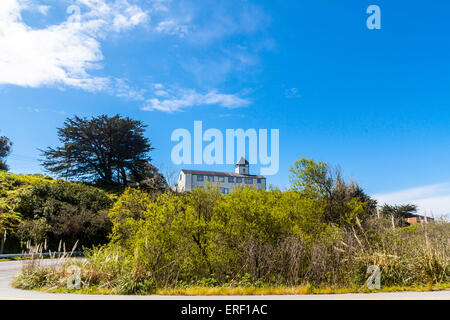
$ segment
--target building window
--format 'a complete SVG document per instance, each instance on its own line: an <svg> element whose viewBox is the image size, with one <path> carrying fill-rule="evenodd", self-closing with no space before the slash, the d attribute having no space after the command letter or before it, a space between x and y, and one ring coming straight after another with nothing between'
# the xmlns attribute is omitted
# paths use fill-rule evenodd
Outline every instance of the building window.
<svg viewBox="0 0 450 320"><path fill-rule="evenodd" d="M228 182L230 183L234 183L235 181L234 182L234 177L228 177Z"/></svg>
<svg viewBox="0 0 450 320"><path fill-rule="evenodd" d="M212 182L214 182L214 176L207 176L207 181Z"/></svg>
<svg viewBox="0 0 450 320"><path fill-rule="evenodd" d="M220 188L221 193L224 194L229 194L229 188Z"/></svg>
<svg viewBox="0 0 450 320"><path fill-rule="evenodd" d="M236 183L242 183L242 178L238 178L240 177L236 178Z"/></svg>
<svg viewBox="0 0 450 320"><path fill-rule="evenodd" d="M225 182L225 178L223 177L218 177L220 183L221 182Z"/></svg>
<svg viewBox="0 0 450 320"><path fill-rule="evenodd" d="M260 184L262 183L262 179L257 179L257 183Z"/></svg>
<svg viewBox="0 0 450 320"><path fill-rule="evenodd" d="M253 184L253 179L251 178L245 178L245 183L248 184Z"/></svg>
<svg viewBox="0 0 450 320"><path fill-rule="evenodd" d="M197 175L197 181L204 181L204 177L200 175Z"/></svg>

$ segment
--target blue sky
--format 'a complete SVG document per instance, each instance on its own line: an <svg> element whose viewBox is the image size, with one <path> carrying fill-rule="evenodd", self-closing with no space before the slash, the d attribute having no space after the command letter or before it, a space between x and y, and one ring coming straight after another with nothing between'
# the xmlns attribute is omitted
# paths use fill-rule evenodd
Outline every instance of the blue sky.
<svg viewBox="0 0 450 320"><path fill-rule="evenodd" d="M184 167L196 169L231 170L230 166L175 166L171 161L171 133L178 128L193 129L194 120L202 120L204 128L233 129L280 129L280 169L278 174L268 177L268 182L285 188L289 183L288 166L301 156L341 166L346 177L360 183L366 191L385 203L414 202L423 210L437 214L450 213L450 150L449 146L450 100L450 25L448 21L449 3L442 1L311 1L215 1L49 0L43 1L1 0L0 7L0 134L8 136L14 143L13 154L7 159L12 171L19 173L43 172L38 161L40 149L58 145L56 130L66 118L75 115L88 117L116 113L138 119L148 125L147 134L155 148L152 156L155 164L167 170L178 170ZM368 30L366 8L373 3L381 8L381 30ZM79 7L79 20L74 15Z"/></svg>

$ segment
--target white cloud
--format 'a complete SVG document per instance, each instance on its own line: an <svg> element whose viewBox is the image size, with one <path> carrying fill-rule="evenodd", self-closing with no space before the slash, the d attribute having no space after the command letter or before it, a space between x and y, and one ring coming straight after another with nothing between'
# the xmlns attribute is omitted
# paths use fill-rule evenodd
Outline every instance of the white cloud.
<svg viewBox="0 0 450 320"><path fill-rule="evenodd" d="M47 5L39 5L37 8L37 9L41 14L46 15L47 15L49 10L51 7Z"/></svg>
<svg viewBox="0 0 450 320"><path fill-rule="evenodd" d="M138 101L143 101L145 100L144 96L145 92L145 90L141 89L135 89L133 88L129 85L127 80L125 79L116 78L112 90L111 88L111 93L116 95L118 97L126 98L126 99Z"/></svg>
<svg viewBox="0 0 450 320"><path fill-rule="evenodd" d="M166 99L152 98L147 101L147 105L142 108L142 110L149 111L157 110L165 112L172 112L181 111L186 108L205 105L216 105L231 109L246 106L250 104L249 100L242 98L235 94L222 94L214 90L204 94L199 93L194 90L181 90L175 94L171 94L171 96Z"/></svg>
<svg viewBox="0 0 450 320"><path fill-rule="evenodd" d="M387 193L383 193L372 195L379 203L380 205L385 204L392 204L390 205L412 203L418 205L420 213L424 213L426 211L428 215L432 214L436 216L446 215L450 213L450 183L439 184L424 186Z"/></svg>
<svg viewBox="0 0 450 320"><path fill-rule="evenodd" d="M117 32L129 29L147 20L147 14L137 6L129 4L127 0L108 1L104 0L79 0L75 2L81 9L73 11L75 15L80 12L79 16L71 16L64 22L41 29L33 29L22 21L21 12L27 9L27 1L19 0L1 0L0 5L0 84L9 84L27 87L56 86L67 86L79 88L90 91L107 90L111 80L106 77L93 76L90 71L101 68L100 63L103 59L99 39L111 32ZM43 13L49 10L41 8Z"/></svg>
<svg viewBox="0 0 450 320"><path fill-rule="evenodd" d="M17 2L19 3L21 11L22 10L27 10L33 12L38 12L43 15L47 15L48 12L51 7L52 6L35 3L39 1L31 0L18 0Z"/></svg>
<svg viewBox="0 0 450 320"><path fill-rule="evenodd" d="M132 0L73 0L60 2L70 5L63 21L41 28L32 27L31 23L22 19L22 15L25 10L37 12L45 16L60 12L61 7L59 1L39 0L0 0L0 91L2 85L12 85L37 88L45 86L58 88L73 87L93 92L102 91L118 96L139 101L146 101L145 110L157 110L172 112L199 105L216 105L226 108L235 108L249 105L251 101L236 94L227 94L205 89L219 86L230 72L258 63L257 57L245 47L227 50L221 49L214 55L209 53L202 58L188 59L188 63L177 62L177 68L181 64L184 70L200 78L205 74L205 81L197 80L198 90L172 90L156 83L152 89L152 99L148 99L147 90L142 90L132 79L128 80L102 73L104 57L102 51L101 42L112 34L130 30L149 21L152 13L152 21L148 24L150 32L181 37L179 46L186 45L197 46L203 50L206 44L239 34L248 35L257 33L267 22L265 15L258 7L243 4L239 1L231 3L226 1L198 3L190 1L178 2L167 0L138 1ZM54 21L62 17L50 16L48 20ZM208 59L219 62L215 64L208 63ZM204 12L211 12L205 19Z"/></svg>
<svg viewBox="0 0 450 320"><path fill-rule="evenodd" d="M165 33L171 35L176 35L182 38L188 33L188 27L185 25L180 24L173 20L168 20L160 22L156 28L157 31L161 33Z"/></svg>
<svg viewBox="0 0 450 320"><path fill-rule="evenodd" d="M166 10L158 12L152 11L152 24L156 32L162 35L171 35L179 39L172 39L179 42L175 45L182 50L187 46L190 50L185 50L179 54L178 64L187 72L195 76L196 84L200 86L217 87L229 80L231 75L237 72L242 73L261 64L260 52L269 49L269 42L275 42L268 39L267 27L272 19L264 12L262 7L252 4L248 1L235 0L196 1L188 0L186 1L157 1L163 3Z"/></svg>
<svg viewBox="0 0 450 320"><path fill-rule="evenodd" d="M155 95L160 96L165 96L169 93L167 91L161 90L157 90L156 92L155 90Z"/></svg>
<svg viewBox="0 0 450 320"><path fill-rule="evenodd" d="M168 6L167 6L170 2L170 0L154 0L152 3L152 5L153 11L158 12L168 12L169 10Z"/></svg>

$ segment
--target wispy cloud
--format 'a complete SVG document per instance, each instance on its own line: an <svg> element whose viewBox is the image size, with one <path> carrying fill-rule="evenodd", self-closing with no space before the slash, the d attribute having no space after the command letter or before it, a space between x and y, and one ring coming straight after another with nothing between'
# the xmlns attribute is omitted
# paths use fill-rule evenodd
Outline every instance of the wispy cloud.
<svg viewBox="0 0 450 320"><path fill-rule="evenodd" d="M51 7L48 5L40 5L36 7L38 8L37 9L41 14L46 15L47 15L49 10Z"/></svg>
<svg viewBox="0 0 450 320"><path fill-rule="evenodd" d="M186 1L156 0L149 1L125 0L80 0L62 1L70 6L63 17L52 15L61 13L61 3L45 0L0 0L0 85L12 85L35 88L46 87L75 88L93 92L102 91L123 98L145 102L144 110L178 111L199 105L216 105L226 108L236 108L249 105L251 101L239 94L228 94L216 90L235 73L259 64L258 52L262 50L256 43L267 40L258 33L267 26L270 19L260 7L241 0L213 1ZM133 29L145 24L145 31L151 34L148 41L159 41L154 35L172 36L175 43L172 48L177 48L179 59L169 62L166 68L175 74L180 72L187 83L181 84L185 89L169 90L162 85L149 91L147 84L138 83L131 72L125 76L106 73L103 65L105 58L102 51L102 42L116 34ZM26 10L41 14L43 19L53 24L35 28L31 21L24 21L22 15ZM242 36L248 37L245 46L241 44ZM216 45L230 39L227 45ZM255 39L250 39L250 35L256 35Z"/></svg>
<svg viewBox="0 0 450 320"><path fill-rule="evenodd" d="M217 86L229 80L232 76L245 71L256 71L260 61L260 52L273 49L273 42L266 33L267 28L270 24L271 19L264 11L261 6L255 5L249 1L233 0L199 1L191 1L164 1L165 11L152 15L152 23L156 31L162 35L177 37L177 46L188 49L183 51L177 61L184 71L194 76L195 83L201 86Z"/></svg>
<svg viewBox="0 0 450 320"><path fill-rule="evenodd" d="M251 103L250 100L243 98L236 94L225 94L217 92L217 90L213 90L205 93L200 93L192 89L183 89L175 91L170 90L170 93L159 86L155 94L164 97L152 98L148 100L146 105L141 109L147 111L152 111L156 110L170 113L183 110L184 109L192 107L208 105L217 105L222 107L232 109L247 106Z"/></svg>
<svg viewBox="0 0 450 320"><path fill-rule="evenodd" d="M55 113L61 115L66 115L66 112L62 110L53 109L45 108L27 107L20 107L17 109L24 111L37 113L46 112Z"/></svg>
<svg viewBox="0 0 450 320"><path fill-rule="evenodd" d="M290 88L285 90L285 97L290 99L295 98L301 98L301 96L299 92L298 88Z"/></svg>
<svg viewBox="0 0 450 320"><path fill-rule="evenodd" d="M189 40L195 43L210 44L220 39L231 37L237 34L244 35L249 35L258 33L265 29L270 23L270 17L258 6L246 1L235 1L228 0L224 1L216 1L212 2L206 1L200 4L196 2L189 7L182 7L183 11L188 10L189 14L182 14L183 21L190 21L191 28Z"/></svg>
<svg viewBox="0 0 450 320"><path fill-rule="evenodd" d="M188 33L188 26L186 25L180 24L177 22L173 20L168 20L160 22L155 29L159 32L164 33L171 35L176 35L182 38Z"/></svg>
<svg viewBox="0 0 450 320"><path fill-rule="evenodd" d="M438 184L424 186L402 190L386 193L376 194L372 196L381 204L401 204L412 203L418 205L419 209L422 213L426 211L430 215L431 213L437 216L446 215L450 213L450 183L444 183Z"/></svg>
<svg viewBox="0 0 450 320"><path fill-rule="evenodd" d="M100 63L103 59L99 39L112 32L118 32L132 28L146 21L147 13L137 6L129 4L127 0L108 1L102 0L79 0L75 2L80 10L73 10L73 15L63 22L43 29L34 29L22 21L21 12L28 9L27 2L16 0L2 0L0 4L0 84L9 84L27 87L56 86L69 86L91 91L105 90L110 84L110 79L106 77L99 77L92 75L90 71L101 68ZM47 13L49 7L36 7L43 13Z"/></svg>
<svg viewBox="0 0 450 320"><path fill-rule="evenodd" d="M227 113L223 114L219 114L218 117L221 118L243 118L246 116L243 114L237 113L231 114L233 113Z"/></svg>
<svg viewBox="0 0 450 320"><path fill-rule="evenodd" d="M119 78L115 78L111 89L111 93L119 97L125 98L129 100L139 101L143 101L145 100L144 96L146 92L146 90L142 89L136 89L134 88L130 85L128 80Z"/></svg>

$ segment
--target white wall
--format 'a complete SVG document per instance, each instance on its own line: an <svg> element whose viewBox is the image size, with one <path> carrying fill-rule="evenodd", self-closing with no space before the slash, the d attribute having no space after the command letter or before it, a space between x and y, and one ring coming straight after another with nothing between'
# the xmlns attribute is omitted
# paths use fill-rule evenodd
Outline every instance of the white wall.
<svg viewBox="0 0 450 320"><path fill-rule="evenodd" d="M266 179L261 178L261 183L257 183L257 178L251 178L254 183L252 184L245 184L245 178L242 178L242 183L236 183L237 178L233 177L235 182L233 183L228 182L228 177L222 177L214 176L214 181L208 181L208 176L204 175L203 177L203 181L197 181L197 174L185 174L184 172L180 172L179 179L177 183L177 191L180 192L191 191L196 188L201 187L205 187L208 182L219 186L219 188L228 188L231 193L234 187L251 187L262 190L262 189L266 189ZM218 178L224 178L223 182Z"/></svg>

